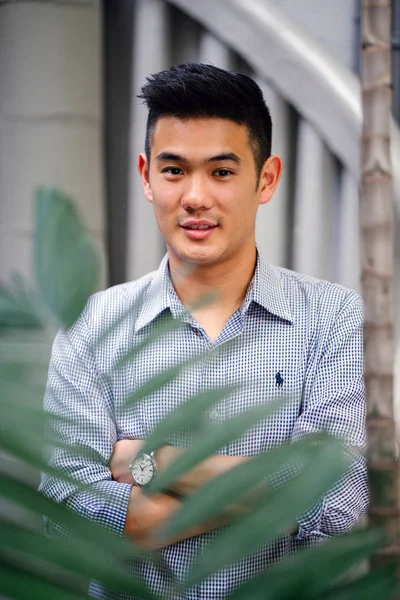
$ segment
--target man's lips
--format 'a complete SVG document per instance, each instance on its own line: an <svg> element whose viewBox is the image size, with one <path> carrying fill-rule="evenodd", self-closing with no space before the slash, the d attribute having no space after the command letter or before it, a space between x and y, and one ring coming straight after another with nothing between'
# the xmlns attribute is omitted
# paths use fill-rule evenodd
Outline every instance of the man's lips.
<svg viewBox="0 0 400 600"><path fill-rule="evenodd" d="M203 220L196 221L191 219L190 221L186 221L180 224L180 226L184 231L187 237L198 240L204 239L208 237L217 227L217 225L211 222Z"/></svg>
<svg viewBox="0 0 400 600"><path fill-rule="evenodd" d="M206 220L198 220L190 219L192 220L187 220L181 223L180 222L180 226L186 229L186 228L193 229L206 229L211 227L215 227L218 226L214 223Z"/></svg>

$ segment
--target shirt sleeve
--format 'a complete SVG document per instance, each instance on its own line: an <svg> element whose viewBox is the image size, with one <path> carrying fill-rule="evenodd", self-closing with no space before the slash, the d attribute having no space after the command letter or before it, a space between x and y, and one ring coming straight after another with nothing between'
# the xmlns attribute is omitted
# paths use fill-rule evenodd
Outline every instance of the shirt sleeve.
<svg viewBox="0 0 400 600"><path fill-rule="evenodd" d="M114 415L112 392L104 376L100 375L97 370L86 317L84 312L70 329L59 331L54 342L49 368L44 404L48 417L49 444L46 448L46 459L49 465L60 472L60 478L43 473L39 490L46 496L63 504L75 512L106 527L119 535L123 535L131 485L113 482L108 465L114 444L117 440L117 432ZM45 518L46 534L53 536L70 536L62 526ZM63 474L82 484L89 484L89 488L82 490L82 486L63 481ZM83 452L73 451L72 447L77 445L83 448Z"/></svg>
<svg viewBox="0 0 400 600"><path fill-rule="evenodd" d="M342 303L315 367L309 393L304 402L303 410L293 430L292 441L296 441L308 435L324 431L343 440L347 451L351 458L350 466L339 482L313 507L299 519L298 540L305 540L311 536L321 538L335 536L348 532L366 510L368 503L367 469L365 456L366 436L366 404L363 365L363 311L361 298L351 291Z"/></svg>

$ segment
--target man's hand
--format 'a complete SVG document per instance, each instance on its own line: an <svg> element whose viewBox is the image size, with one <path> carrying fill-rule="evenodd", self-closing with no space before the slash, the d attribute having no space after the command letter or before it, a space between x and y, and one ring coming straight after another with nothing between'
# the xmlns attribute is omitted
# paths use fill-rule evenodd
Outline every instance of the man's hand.
<svg viewBox="0 0 400 600"><path fill-rule="evenodd" d="M145 494L141 488L137 487L133 487L130 495L126 520L125 525L125 534L132 539L139 548L148 551L159 549L178 542L185 539L196 536L228 523L229 519L218 517L201 524L188 530L184 531L172 538L167 538L162 535L162 529L173 516L178 512L181 505L180 499L161 493L150 495Z"/></svg>
<svg viewBox="0 0 400 600"><path fill-rule="evenodd" d="M123 439L114 444L113 449L113 453L109 465L112 474L112 478L119 483L126 483L135 484L129 466L134 458L140 451L144 442L140 440Z"/></svg>
<svg viewBox="0 0 400 600"><path fill-rule="evenodd" d="M180 501L176 498L161 493L152 495L146 495L140 487L133 487L130 495L126 520L125 525L125 534L133 539L134 542L141 548L145 550L154 550L169 545L173 541L160 538L160 531L171 518L179 509L180 505Z"/></svg>

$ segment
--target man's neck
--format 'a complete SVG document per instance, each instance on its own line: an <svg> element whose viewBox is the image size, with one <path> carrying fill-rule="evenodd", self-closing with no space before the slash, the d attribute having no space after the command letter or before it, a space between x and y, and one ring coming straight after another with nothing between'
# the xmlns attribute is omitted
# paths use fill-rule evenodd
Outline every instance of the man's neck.
<svg viewBox="0 0 400 600"><path fill-rule="evenodd" d="M197 265L185 265L170 256L169 262L171 279L177 294L182 303L189 308L212 295L212 303L208 306L212 310L222 306L233 312L242 304L255 271L257 254L255 246L254 251L240 257L235 256L230 260L215 264Z"/></svg>

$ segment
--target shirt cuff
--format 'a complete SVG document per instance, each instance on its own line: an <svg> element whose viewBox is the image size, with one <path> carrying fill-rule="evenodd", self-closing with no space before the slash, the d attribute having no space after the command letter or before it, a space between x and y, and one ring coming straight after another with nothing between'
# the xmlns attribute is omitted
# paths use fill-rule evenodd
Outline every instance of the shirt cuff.
<svg viewBox="0 0 400 600"><path fill-rule="evenodd" d="M301 526L299 526L295 539L299 541L304 540L305 540L311 537L323 539L331 539L331 536L328 535L318 530L308 531L310 530L306 529Z"/></svg>
<svg viewBox="0 0 400 600"><path fill-rule="evenodd" d="M97 483L93 485L93 490L80 492L70 498L67 502L68 506L82 516L92 521L102 525L117 535L122 537L124 531L129 499L132 487L132 485L127 483L119 483L115 481L106 480Z"/></svg>
<svg viewBox="0 0 400 600"><path fill-rule="evenodd" d="M303 540L310 537L329 538L330 536L325 534L321 531L321 527L324 501L322 499L317 503L303 515L299 518L298 522L299 528L296 536L296 540Z"/></svg>

